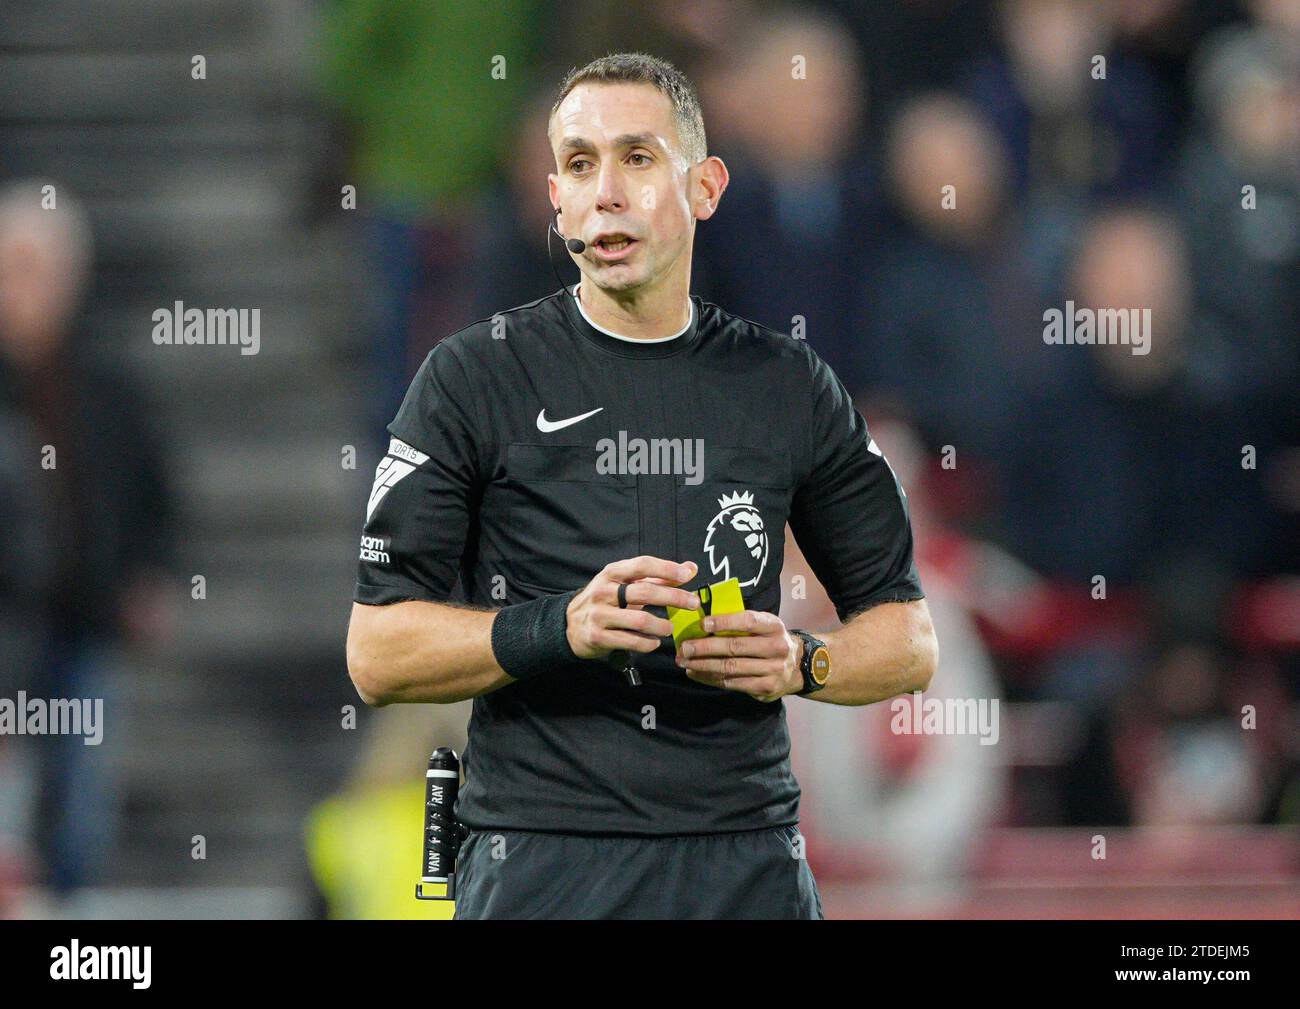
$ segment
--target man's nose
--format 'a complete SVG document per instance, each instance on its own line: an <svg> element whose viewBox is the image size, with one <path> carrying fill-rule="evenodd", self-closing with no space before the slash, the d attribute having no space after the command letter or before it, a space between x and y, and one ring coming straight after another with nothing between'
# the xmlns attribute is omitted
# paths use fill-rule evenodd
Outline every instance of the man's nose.
<svg viewBox="0 0 1300 1009"><path fill-rule="evenodd" d="M598 186L596 196L597 209L612 212L621 212L627 207L625 187L619 163L605 162L599 170Z"/></svg>

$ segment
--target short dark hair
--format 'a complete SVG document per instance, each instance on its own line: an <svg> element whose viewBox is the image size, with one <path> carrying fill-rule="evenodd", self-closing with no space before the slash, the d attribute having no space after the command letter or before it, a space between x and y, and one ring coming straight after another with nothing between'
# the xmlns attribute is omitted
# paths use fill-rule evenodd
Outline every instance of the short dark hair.
<svg viewBox="0 0 1300 1009"><path fill-rule="evenodd" d="M548 132L560 105L575 87L584 83L635 83L652 85L669 99L683 152L693 165L707 158L707 146L702 110L695 88L684 74L666 60L639 52L610 53L595 60L583 67L571 69L562 82L548 120Z"/></svg>

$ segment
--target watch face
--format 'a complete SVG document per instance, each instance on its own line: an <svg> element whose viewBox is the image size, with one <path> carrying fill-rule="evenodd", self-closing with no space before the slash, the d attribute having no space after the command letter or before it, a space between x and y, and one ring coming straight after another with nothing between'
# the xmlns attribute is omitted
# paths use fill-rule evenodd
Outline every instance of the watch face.
<svg viewBox="0 0 1300 1009"><path fill-rule="evenodd" d="M814 651L810 668L812 677L819 685L824 685L829 677L831 670L831 664L828 649L822 645Z"/></svg>

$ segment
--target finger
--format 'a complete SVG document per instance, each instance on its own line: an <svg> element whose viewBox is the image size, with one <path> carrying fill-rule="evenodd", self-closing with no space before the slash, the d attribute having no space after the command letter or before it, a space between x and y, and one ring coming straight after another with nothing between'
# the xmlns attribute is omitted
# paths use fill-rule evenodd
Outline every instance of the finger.
<svg viewBox="0 0 1300 1009"><path fill-rule="evenodd" d="M721 685L721 681L724 677L734 680L778 676L781 671L781 664L771 659L743 657L729 657L729 658L691 659L683 660L688 673L707 677Z"/></svg>
<svg viewBox="0 0 1300 1009"><path fill-rule="evenodd" d="M717 674L688 670L686 675L695 682L738 693L743 693L763 701L775 700L783 695L780 676L775 674L756 676L743 676L735 674Z"/></svg>
<svg viewBox="0 0 1300 1009"><path fill-rule="evenodd" d="M631 583L640 579L651 577L661 578L667 583L676 585L686 581L693 577L698 567L693 561L683 564L647 555L612 562L606 566L602 573L615 582Z"/></svg>
<svg viewBox="0 0 1300 1009"><path fill-rule="evenodd" d="M638 609L621 609L616 606L599 605L593 608L593 615L598 627L631 630L648 635L656 635L660 637L670 636L673 632L673 627L670 621L644 610Z"/></svg>
<svg viewBox="0 0 1300 1009"><path fill-rule="evenodd" d="M683 609L698 609L700 605L699 597L695 593L662 584L654 584L645 580L628 583L626 590L626 598L629 606L668 605ZM609 583L609 601L617 607L618 583Z"/></svg>
<svg viewBox="0 0 1300 1009"><path fill-rule="evenodd" d="M683 642L681 648L682 653L687 657L723 657L732 656L771 657L784 656L787 650L787 644L784 638L771 635L746 635L742 636L708 636Z"/></svg>
<svg viewBox="0 0 1300 1009"><path fill-rule="evenodd" d="M638 582L642 584L663 585L672 586L677 583L654 577L642 579ZM680 606L677 608L698 608L701 604L698 595L694 592L683 589L678 591L685 592L694 602L685 606ZM690 565L694 562L686 562Z"/></svg>
<svg viewBox="0 0 1300 1009"><path fill-rule="evenodd" d="M774 634L785 631L784 623L774 614L763 611L743 610L735 613L717 614L704 619L702 626L707 633L715 634L719 631L738 631L753 634Z"/></svg>

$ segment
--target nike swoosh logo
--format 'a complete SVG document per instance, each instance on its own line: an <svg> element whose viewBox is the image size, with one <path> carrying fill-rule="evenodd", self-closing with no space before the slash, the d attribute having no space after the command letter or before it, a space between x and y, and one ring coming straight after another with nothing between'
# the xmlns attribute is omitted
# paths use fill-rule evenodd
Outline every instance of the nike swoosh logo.
<svg viewBox="0 0 1300 1009"><path fill-rule="evenodd" d="M550 421L545 418L545 410L540 411L536 422L538 430L547 433L555 431L575 424L603 410L603 408L597 408L584 414L558 421Z"/></svg>

